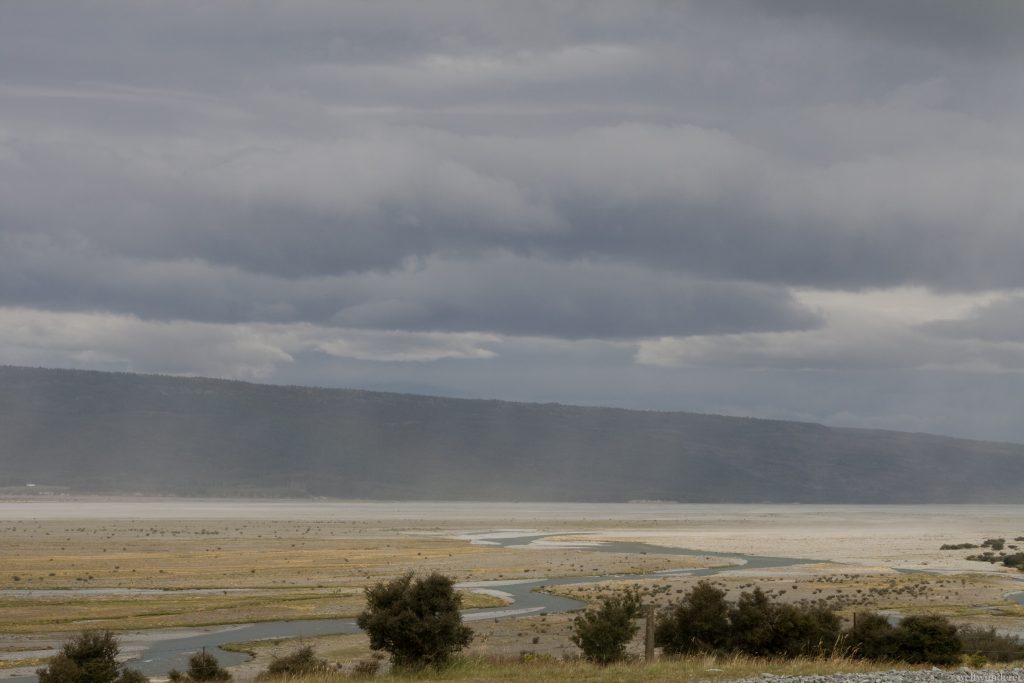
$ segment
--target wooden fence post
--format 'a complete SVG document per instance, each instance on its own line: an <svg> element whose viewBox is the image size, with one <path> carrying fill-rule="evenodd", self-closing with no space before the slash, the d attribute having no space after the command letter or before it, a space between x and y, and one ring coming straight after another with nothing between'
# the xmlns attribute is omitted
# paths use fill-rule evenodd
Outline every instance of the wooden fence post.
<svg viewBox="0 0 1024 683"><path fill-rule="evenodd" d="M646 617L645 652L645 661L649 663L654 661L655 645L655 608L653 604L645 605Z"/></svg>

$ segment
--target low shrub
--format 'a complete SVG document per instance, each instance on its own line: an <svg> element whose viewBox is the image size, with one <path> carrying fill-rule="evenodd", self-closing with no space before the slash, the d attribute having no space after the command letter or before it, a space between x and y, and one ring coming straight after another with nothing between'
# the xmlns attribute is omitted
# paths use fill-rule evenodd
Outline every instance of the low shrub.
<svg viewBox="0 0 1024 683"><path fill-rule="evenodd" d="M377 675L381 668L381 660L377 659L368 659L364 660L359 660L353 667L351 673L353 677L373 677Z"/></svg>
<svg viewBox="0 0 1024 683"><path fill-rule="evenodd" d="M304 646L287 655L273 658L266 671L259 678L294 676L304 676L319 675L327 673L332 670L330 664L324 659L317 657L311 646Z"/></svg>
<svg viewBox="0 0 1024 683"><path fill-rule="evenodd" d="M997 556L991 551L986 551L981 554L971 555L966 557L967 560L993 563L999 562L1002 558L1001 556Z"/></svg>
<svg viewBox="0 0 1024 683"><path fill-rule="evenodd" d="M189 660L189 667L186 673L187 679L195 683L214 682L227 681L231 679L231 675L227 670L220 666L219 662L216 657L209 653L205 649L194 654Z"/></svg>
<svg viewBox="0 0 1024 683"><path fill-rule="evenodd" d="M964 653L983 657L985 661L996 662L1007 662L1024 660L1024 642L1019 637L997 633L994 627L986 628L974 626L962 626L958 632Z"/></svg>
<svg viewBox="0 0 1024 683"><path fill-rule="evenodd" d="M1017 552L1003 557L1002 562L1005 566L1024 570L1024 552Z"/></svg>
<svg viewBox="0 0 1024 683"><path fill-rule="evenodd" d="M900 661L913 664L930 664L947 665L957 663L963 650L963 645L957 633L957 628L944 617L933 615L913 615L905 618L895 627L883 616L876 613L858 613L854 626L847 632L847 643L853 655L864 659Z"/></svg>

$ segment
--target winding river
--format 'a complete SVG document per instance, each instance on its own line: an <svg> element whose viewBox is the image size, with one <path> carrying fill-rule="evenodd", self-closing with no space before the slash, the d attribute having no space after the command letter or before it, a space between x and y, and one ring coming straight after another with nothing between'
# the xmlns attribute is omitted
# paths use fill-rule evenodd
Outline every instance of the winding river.
<svg viewBox="0 0 1024 683"><path fill-rule="evenodd" d="M570 547L578 550L610 553L690 556L720 558L729 562L709 568L672 570L643 574L619 574L519 580L496 580L458 584L457 588L501 596L511 601L505 607L469 609L463 611L464 621L507 618L533 614L566 612L582 609L586 603L550 594L542 589L548 587L594 583L611 580L636 580L678 575L707 576L730 570L768 569L820 562L808 559L746 555L685 549L634 542L603 542ZM225 627L195 635L174 638L171 634L148 643L136 659L131 660L130 665L148 676L163 676L171 669L186 670L189 656L204 647L212 651L223 666L238 665L250 659L249 654L220 649L222 645L257 640L358 633L354 619L321 619L317 620L276 621ZM501 547L522 547L555 534L539 534L527 536L488 539L487 543ZM36 680L35 675L4 679L16 683L30 683Z"/></svg>
<svg viewBox="0 0 1024 683"><path fill-rule="evenodd" d="M558 613L582 609L586 603L550 594L543 589L550 587L594 583L612 580L652 579L662 576L711 576L725 571L771 569L823 562L811 559L748 555L676 548L636 542L603 542L587 545L572 545L576 550L612 553L664 555L720 558L729 562L708 568L671 570L644 574L619 574L519 580L496 580L458 584L457 588L501 596L511 601L509 605L497 608L464 609L463 617L466 622L548 613ZM319 620L275 621L226 627L186 637L161 637L150 642L130 664L148 676L163 676L171 669L185 670L190 655L204 647L212 651L223 665L231 667L251 659L248 654L220 649L223 645L256 640L357 633L359 629L353 619L323 619ZM501 547L525 546L555 534L542 534L507 538L492 538L486 542ZM23 676L4 679L16 683L30 683L36 680L36 676ZM1024 605L1024 592L1006 597Z"/></svg>

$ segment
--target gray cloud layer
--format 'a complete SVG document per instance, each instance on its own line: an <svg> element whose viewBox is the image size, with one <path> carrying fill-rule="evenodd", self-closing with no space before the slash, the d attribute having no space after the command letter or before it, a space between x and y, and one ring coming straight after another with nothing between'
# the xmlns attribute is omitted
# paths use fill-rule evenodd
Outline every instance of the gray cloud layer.
<svg viewBox="0 0 1024 683"><path fill-rule="evenodd" d="M120 1L4 3L0 8L0 303L11 320L45 320L51 344L11 337L0 361L25 358L29 346L50 349L37 363L83 363L102 357L134 368L292 379L306 376L317 354L363 362L432 360L449 373L428 383L450 394L471 390L459 360L524 376L525 364L547 365L552 357L529 355L512 371L510 345L526 344L553 354L548 343L607 343L635 396L651 386L648 368L863 372L871 368L1018 373L1024 245L1024 7L1015 1L692 0L688 2L330 2L326 0L133 3ZM160 320L219 339L249 339L262 350L251 364L160 363L102 334L69 336L68 329L113 323L148 345ZM907 288L978 299L958 315L876 316L869 305L853 312L814 305L800 291L846 291L872 304ZM579 402L603 402L592 385L566 374ZM859 392L827 415L858 415L869 401ZM66 325L31 312L93 312ZM465 334L498 335L483 353Z"/></svg>

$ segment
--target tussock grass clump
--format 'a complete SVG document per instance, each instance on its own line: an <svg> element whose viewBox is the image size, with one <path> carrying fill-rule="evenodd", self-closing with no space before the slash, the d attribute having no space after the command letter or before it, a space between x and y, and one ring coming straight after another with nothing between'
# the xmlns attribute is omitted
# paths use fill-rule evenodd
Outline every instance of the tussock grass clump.
<svg viewBox="0 0 1024 683"><path fill-rule="evenodd" d="M284 656L274 657L266 671L259 676L257 680L265 680L284 677L293 678L299 676L325 675L331 672L331 667L327 661L317 656L315 652L311 646L304 646Z"/></svg>

